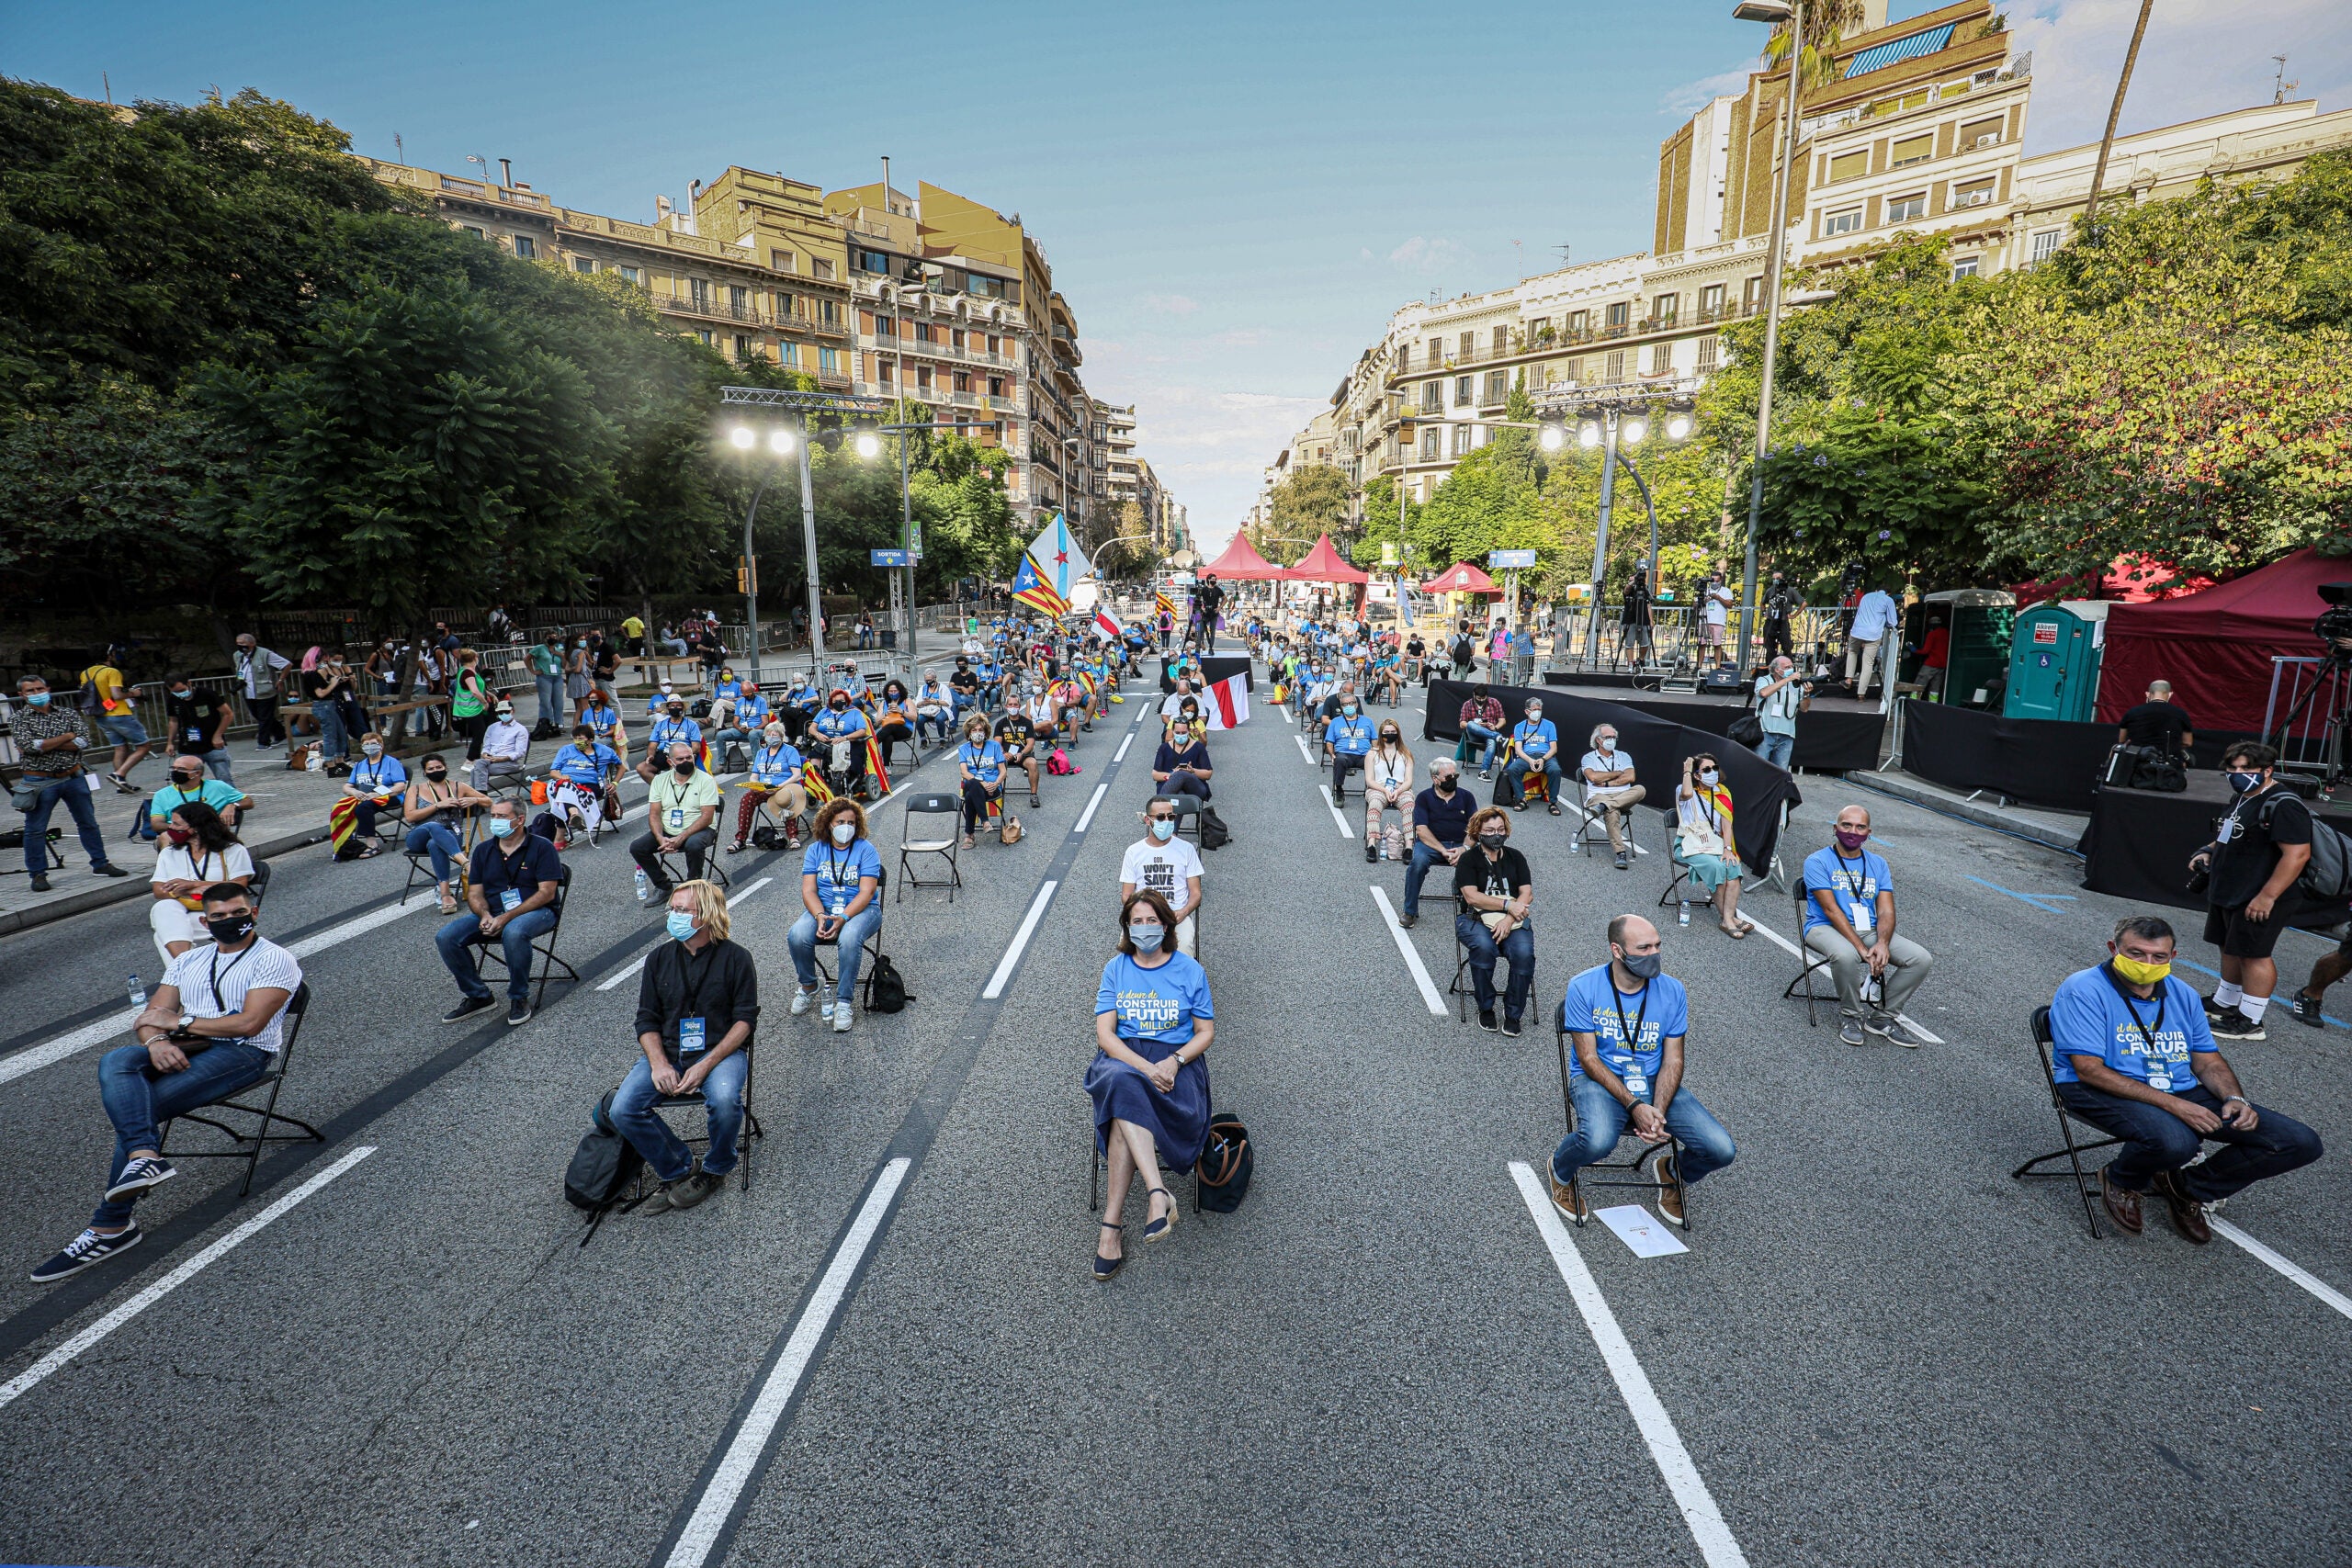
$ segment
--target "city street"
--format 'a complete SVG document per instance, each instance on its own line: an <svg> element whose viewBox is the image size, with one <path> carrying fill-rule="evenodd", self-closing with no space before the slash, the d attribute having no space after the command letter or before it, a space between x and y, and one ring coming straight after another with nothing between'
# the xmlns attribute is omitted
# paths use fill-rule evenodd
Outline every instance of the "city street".
<svg viewBox="0 0 2352 1568"><path fill-rule="evenodd" d="M735 927L763 981L751 1173L692 1212L610 1217L585 1247L561 1178L593 1106L633 1060L636 969L662 930L634 900L622 841L580 848L559 951L580 970L526 1025L436 1023L456 991L433 952L430 889L400 905L401 856L338 866L319 848L280 858L262 931L300 954L314 997L282 1103L329 1136L272 1155L241 1202L238 1162L194 1162L140 1206L146 1244L59 1286L24 1277L86 1222L110 1145L94 1069L127 1016L122 975L154 972L143 906L127 903L0 940L0 1560L51 1563L465 1564L1066 1562L2130 1564L2214 1556L2287 1568L2351 1561L2352 1218L2339 1206L2341 1154L2233 1200L2200 1250L2151 1213L2145 1235L2092 1237L2068 1184L2007 1175L2061 1142L2026 1024L2062 977L2098 960L2120 904L2080 889L2071 856L1813 774L1781 846L1792 867L1849 801L1869 805L1894 874L1902 931L1937 956L1909 1014L1932 1043L1849 1047L1781 992L1797 972L1791 894L1751 885L1747 940L1673 922L1658 813L1641 811L1634 868L1569 852L1571 818L1511 818L1535 874L1536 998L1518 1040L1457 1021L1449 903L1398 929L1404 866L1364 863L1359 797L1334 811L1292 725L1261 691L1246 728L1208 737L1230 845L1208 855L1202 950L1215 995L1214 1104L1249 1124L1256 1179L1238 1213L1200 1213L1184 1177L1173 1236L1144 1247L1134 1201L1123 1273L1092 1282L1086 1068L1095 987L1114 936L1119 860L1150 790L1154 694L1136 682L1026 819L1027 840L964 851L961 892L896 886L906 795L952 787L953 761L933 750L873 819L891 882L883 941L916 1000L841 1035L788 1013L798 854L730 855ZM1564 1128L1552 1021L1569 977L1607 957L1603 925L1624 909L1657 915L1692 1006L1688 1083L1737 1140L1737 1161L1693 1188L1688 1251L1643 1258L1601 1223L1569 1228L1543 1197L1542 1171ZM2301 1026L2278 1007L2266 1042L2228 1050L2255 1100L2352 1141L2347 1033ZM2327 946L2297 932L2278 951L2288 983ZM2168 910L2201 989L2217 960ZM1399 713L1425 778L1430 756L1411 692Z"/></svg>

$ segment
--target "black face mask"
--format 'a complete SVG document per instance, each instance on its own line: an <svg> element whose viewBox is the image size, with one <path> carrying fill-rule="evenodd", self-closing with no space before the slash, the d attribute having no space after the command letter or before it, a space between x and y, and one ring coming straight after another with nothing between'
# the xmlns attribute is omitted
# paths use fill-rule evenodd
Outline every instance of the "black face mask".
<svg viewBox="0 0 2352 1568"><path fill-rule="evenodd" d="M254 931L255 918L251 912L206 919L204 923L217 944L225 946L241 942Z"/></svg>
<svg viewBox="0 0 2352 1568"><path fill-rule="evenodd" d="M446 770L436 769L424 771L424 775L427 780L436 782L446 779L447 775Z"/></svg>
<svg viewBox="0 0 2352 1568"><path fill-rule="evenodd" d="M1457 782L1453 775L1445 775L1433 780L1433 787L1441 795L1451 795L1454 790Z"/></svg>
<svg viewBox="0 0 2352 1568"><path fill-rule="evenodd" d="M695 763L692 760L673 764L673 772L677 776L684 778L692 776L695 770Z"/></svg>
<svg viewBox="0 0 2352 1568"><path fill-rule="evenodd" d="M1488 833L1483 833L1478 836L1478 842L1483 850L1491 854L1499 851L1507 842L1507 835Z"/></svg>

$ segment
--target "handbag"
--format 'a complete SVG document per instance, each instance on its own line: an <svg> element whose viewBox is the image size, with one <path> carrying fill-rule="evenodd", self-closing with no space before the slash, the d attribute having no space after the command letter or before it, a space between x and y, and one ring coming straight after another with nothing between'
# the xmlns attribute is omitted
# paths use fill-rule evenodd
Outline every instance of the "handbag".
<svg viewBox="0 0 2352 1568"><path fill-rule="evenodd" d="M1758 717L1753 712L1743 712L1732 720L1726 730L1726 737L1734 743L1751 748L1755 747L1763 739L1765 732Z"/></svg>
<svg viewBox="0 0 2352 1568"><path fill-rule="evenodd" d="M1023 835L1023 830L1019 819L1008 813L1003 815L1001 820L999 831L1001 845L1011 846L1018 843Z"/></svg>
<svg viewBox="0 0 2352 1568"><path fill-rule="evenodd" d="M1194 1168L1197 1183L1196 1206L1204 1212L1234 1213L1246 1196L1254 1168L1254 1152L1246 1126L1232 1115L1213 1113L1201 1155Z"/></svg>

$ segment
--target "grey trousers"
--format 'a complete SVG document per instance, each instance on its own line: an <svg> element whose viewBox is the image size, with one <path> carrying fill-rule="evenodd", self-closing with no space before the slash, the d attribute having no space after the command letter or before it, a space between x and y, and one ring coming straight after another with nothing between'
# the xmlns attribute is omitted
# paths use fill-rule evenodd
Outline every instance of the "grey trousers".
<svg viewBox="0 0 2352 1568"><path fill-rule="evenodd" d="M1869 972L1867 964L1852 944L1829 925L1815 926L1806 938L1807 948L1829 958L1832 976L1844 1014L1860 1017L1864 1012L1860 989ZM1931 953L1898 932L1889 940L1889 960L1883 977L1885 1014L1898 1014L1927 976L1934 964Z"/></svg>

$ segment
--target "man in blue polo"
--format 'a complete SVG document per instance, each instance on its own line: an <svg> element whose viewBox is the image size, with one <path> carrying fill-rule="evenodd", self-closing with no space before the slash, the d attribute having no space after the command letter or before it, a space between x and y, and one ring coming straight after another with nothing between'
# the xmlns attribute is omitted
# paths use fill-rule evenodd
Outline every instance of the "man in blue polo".
<svg viewBox="0 0 2352 1568"><path fill-rule="evenodd" d="M748 753L763 732L769 716L769 705L755 682L743 682L733 702L729 718L717 733L718 771L728 771L730 748L741 747Z"/></svg>
<svg viewBox="0 0 2352 1568"><path fill-rule="evenodd" d="M1925 980L1934 962L1929 951L1895 932L1896 914L1893 878L1886 861L1866 847L1871 829L1869 811L1858 804L1840 810L1834 827L1835 842L1807 857L1804 870L1806 895L1803 936L1806 948L1828 960L1841 1010L1840 1040L1859 1047L1869 1034L1905 1047L1917 1047L1900 1018L1905 1003Z"/></svg>
<svg viewBox="0 0 2352 1568"><path fill-rule="evenodd" d="M1541 699L1530 699L1525 705L1525 718L1512 729L1513 755L1505 769L1505 796L1515 801L1516 808L1523 812L1527 807L1525 779L1531 772L1541 772L1547 783L1547 807L1551 815L1561 815L1558 799L1563 773L1556 727L1544 716Z"/></svg>
<svg viewBox="0 0 2352 1568"><path fill-rule="evenodd" d="M1637 914L1614 917L1608 926L1609 962L1578 974L1569 984L1561 1009L1561 1026L1572 1039L1570 1095L1577 1129L1557 1145L1550 1166L1551 1201L1566 1218L1583 1224L1592 1213L1577 1184L1577 1171L1608 1156L1628 1127L1647 1145L1679 1140L1681 1153L1662 1155L1657 1162L1659 1214L1677 1226L1688 1224L1685 1188L1734 1160L1736 1149L1725 1128L1682 1086L1689 1006L1683 984L1662 973L1660 935L1654 924Z"/></svg>
<svg viewBox="0 0 2352 1568"><path fill-rule="evenodd" d="M2050 1010L2053 1079L2069 1111L2122 1141L2122 1151L2098 1173L2103 1206L2120 1227L2135 1235L2143 1230L2143 1200L2152 1190L2165 1199L2172 1225L2184 1239L2201 1246L2211 1238L2203 1208L2256 1182L2310 1164L2323 1153L2320 1138L2308 1126L2245 1099L2234 1072L2219 1053L2198 990L2171 973L2177 944L2173 928L2161 918L2142 915L2119 921L2107 963L2073 974L2057 987ZM2206 1138L2226 1145L2210 1158L2190 1168Z"/></svg>
<svg viewBox="0 0 2352 1568"><path fill-rule="evenodd" d="M1363 771L1365 757L1372 746L1375 727L1363 712L1356 689L1351 682L1342 685L1339 694L1339 711L1327 724L1324 734L1325 755L1330 762L1332 793L1335 802L1344 796L1344 783L1349 773Z"/></svg>
<svg viewBox="0 0 2352 1568"><path fill-rule="evenodd" d="M469 862L467 886L468 909L446 923L436 933L437 951L462 992L458 1003L442 1017L443 1023L458 1023L494 1006L492 991L480 976L472 948L498 942L508 971L508 1024L520 1025L531 1018L532 941L554 925L563 864L551 841L525 830L523 804L508 796L493 803L488 821L490 836L476 846Z"/></svg>

